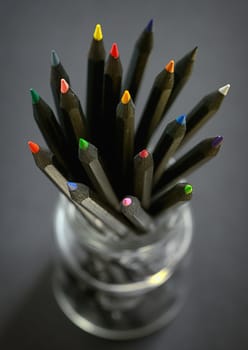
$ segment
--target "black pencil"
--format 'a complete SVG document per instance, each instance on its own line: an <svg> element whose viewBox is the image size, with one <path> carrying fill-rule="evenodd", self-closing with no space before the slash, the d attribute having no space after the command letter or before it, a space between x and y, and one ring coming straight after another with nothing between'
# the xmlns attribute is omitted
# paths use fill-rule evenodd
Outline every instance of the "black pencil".
<svg viewBox="0 0 248 350"><path fill-rule="evenodd" d="M174 62L172 59L161 72L157 75L155 79L145 107L140 119L136 133L135 138L135 152L137 152L141 149L146 148L154 131L159 124L162 118L163 111L171 93L173 87L174 81Z"/></svg>
<svg viewBox="0 0 248 350"><path fill-rule="evenodd" d="M50 84L53 96L57 114L59 118L59 119L61 123L62 117L60 107L60 85L61 79L65 79L70 85L70 79L62 64L61 63L60 59L55 50L52 50L51 55L51 61L50 80Z"/></svg>
<svg viewBox="0 0 248 350"><path fill-rule="evenodd" d="M60 127L52 110L34 89L30 89L32 99L33 113L34 117L43 136L49 148L54 155L58 163L60 170L68 177L75 174L75 169L73 166L73 161L69 153L68 145Z"/></svg>
<svg viewBox="0 0 248 350"><path fill-rule="evenodd" d="M166 169L162 176L155 186L154 189L155 193L166 189L169 185L171 186L180 179L190 173L197 168L201 166L208 161L218 154L222 144L223 140L223 136L218 136L216 137L208 138L202 141L195 146L180 158L172 165Z"/></svg>
<svg viewBox="0 0 248 350"><path fill-rule="evenodd" d="M150 20L148 24L139 37L135 44L133 53L129 64L125 81L124 85L124 89L129 91L131 95L134 102L135 102L137 97L147 63L148 59L153 47L153 33L152 29L153 25L153 20Z"/></svg>
<svg viewBox="0 0 248 350"><path fill-rule="evenodd" d="M115 162L116 175L118 178L118 183L121 183L125 186L120 186L121 195L123 196L124 192L126 193L131 188L125 185L131 184L132 168L133 163L134 143L134 125L135 109L129 92L125 90L122 97L120 102L117 107L116 114L115 142L115 149L116 153Z"/></svg>
<svg viewBox="0 0 248 350"><path fill-rule="evenodd" d="M153 158L151 154L145 149L140 152L134 157L134 179L133 177L134 185L134 194L140 201L143 208L148 209L150 204L152 186L153 178Z"/></svg>
<svg viewBox="0 0 248 350"><path fill-rule="evenodd" d="M182 89L189 79L191 75L193 68L195 60L198 47L195 47L195 48L184 56L178 61L177 61L175 65L174 78L174 85L172 91L172 92L163 112L163 115L165 115L181 91Z"/></svg>
<svg viewBox="0 0 248 350"><path fill-rule="evenodd" d="M60 106L63 117L63 125L64 133L66 137L68 142L71 146L76 154L78 153L78 143L80 138L88 138L87 127L85 116L79 100L75 93L74 93L65 79L61 79L61 89Z"/></svg>
<svg viewBox="0 0 248 350"><path fill-rule="evenodd" d="M169 160L173 157L183 138L185 134L186 130L186 119L184 115L178 117L173 121L168 124L165 129L156 145L156 146L153 152L154 166L154 184L156 184L160 178L167 166Z"/></svg>
<svg viewBox="0 0 248 350"><path fill-rule="evenodd" d="M145 211L142 207L141 208L140 202L136 197L132 196L126 196L121 202L121 211L125 216L134 226L141 233L143 233L154 230L154 224L152 219Z"/></svg>
<svg viewBox="0 0 248 350"><path fill-rule="evenodd" d="M229 84L226 85L211 93L202 98L198 104L187 114L187 129L184 137L180 146L181 146L187 142L205 123L217 112L221 105L230 88Z"/></svg>
<svg viewBox="0 0 248 350"><path fill-rule="evenodd" d="M149 209L149 212L153 215L158 215L162 213L166 210L177 205L180 205L185 202L190 200L192 197L192 193L193 189L191 184L185 183L179 183L166 192L153 198L152 199L151 205Z"/></svg>
<svg viewBox="0 0 248 350"><path fill-rule="evenodd" d="M56 161L53 154L49 151L40 147L38 144L31 141L29 141L28 144L31 152L33 156L35 162L38 168L51 180L61 193L67 197L75 206L78 211L79 211L91 225L101 232L105 232L110 228L107 228L105 224L101 220L96 220L96 216L81 207L76 203L72 201L67 185L67 180L57 168L56 165Z"/></svg>
<svg viewBox="0 0 248 350"><path fill-rule="evenodd" d="M92 143L99 147L99 128L96 127L99 123L101 117L102 109L103 87L103 79L105 59L105 51L101 26L100 24L97 24L94 32L93 37L89 51L88 56L87 79L86 113L87 119L89 129L90 139Z"/></svg>
<svg viewBox="0 0 248 350"><path fill-rule="evenodd" d="M108 226L114 230L118 236L122 237L126 237L130 230L130 226L120 214L113 210L100 200L96 194L92 191L91 191L89 187L81 183L68 182L67 185L72 199L89 211L93 213L96 216Z"/></svg>
<svg viewBox="0 0 248 350"><path fill-rule="evenodd" d="M103 114L101 117L100 129L101 131L101 139L100 141L101 145L100 149L101 153L108 164L111 163L112 159L111 153L109 151L111 148L113 136L115 131L116 113L116 109L118 104L120 100L121 87L122 75L122 65L119 57L119 53L118 48L116 43L114 43L111 48L105 67L104 75L103 98Z"/></svg>
<svg viewBox="0 0 248 350"><path fill-rule="evenodd" d="M98 151L96 147L90 143L85 140L81 138L79 141L79 159L87 174L89 179L91 182L94 188L99 195L101 197L114 208L119 211L119 202L117 197L114 192L109 180L101 163L98 156Z"/></svg>

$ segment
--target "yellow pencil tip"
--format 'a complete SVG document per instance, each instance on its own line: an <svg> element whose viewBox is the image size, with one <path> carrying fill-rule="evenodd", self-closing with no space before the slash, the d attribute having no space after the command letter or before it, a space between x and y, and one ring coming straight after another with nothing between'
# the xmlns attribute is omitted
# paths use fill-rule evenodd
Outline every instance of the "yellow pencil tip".
<svg viewBox="0 0 248 350"><path fill-rule="evenodd" d="M126 104L130 101L131 97L129 91L127 90L125 90L122 96L121 101L122 104Z"/></svg>
<svg viewBox="0 0 248 350"><path fill-rule="evenodd" d="M103 37L101 26L100 24L97 24L95 28L94 35L93 33L93 38L98 41L100 41L104 38Z"/></svg>
<svg viewBox="0 0 248 350"><path fill-rule="evenodd" d="M174 60L171 60L165 67L166 71L170 72L168 73L173 73L174 71Z"/></svg>

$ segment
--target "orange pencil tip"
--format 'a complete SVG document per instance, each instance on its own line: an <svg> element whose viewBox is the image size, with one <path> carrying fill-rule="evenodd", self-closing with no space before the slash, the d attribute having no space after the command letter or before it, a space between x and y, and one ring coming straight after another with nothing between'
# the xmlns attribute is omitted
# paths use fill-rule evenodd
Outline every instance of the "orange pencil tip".
<svg viewBox="0 0 248 350"><path fill-rule="evenodd" d="M129 91L127 90L125 90L122 96L121 100L122 104L126 104L130 101L131 97Z"/></svg>
<svg viewBox="0 0 248 350"><path fill-rule="evenodd" d="M174 73L174 67L175 63L174 65L174 60L173 60L169 61L169 62L165 67L166 71L168 71L170 73Z"/></svg>
<svg viewBox="0 0 248 350"><path fill-rule="evenodd" d="M31 152L34 154L38 153L40 149L40 146L37 144L31 141L29 141L28 144Z"/></svg>
<svg viewBox="0 0 248 350"><path fill-rule="evenodd" d="M67 92L69 89L69 85L66 81L65 79L61 79L61 83L60 88L61 93L63 94L67 93Z"/></svg>
<svg viewBox="0 0 248 350"><path fill-rule="evenodd" d="M114 58L117 59L119 56L119 52L118 47L116 43L113 43L110 51L110 55Z"/></svg>

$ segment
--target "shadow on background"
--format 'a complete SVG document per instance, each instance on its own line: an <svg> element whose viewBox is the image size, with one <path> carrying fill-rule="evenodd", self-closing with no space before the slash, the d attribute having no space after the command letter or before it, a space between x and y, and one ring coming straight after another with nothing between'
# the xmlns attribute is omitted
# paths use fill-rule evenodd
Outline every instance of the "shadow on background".
<svg viewBox="0 0 248 350"><path fill-rule="evenodd" d="M61 311L57 305L53 295L51 286L52 272L52 267L50 263L44 269L34 288L23 302L5 328L0 336L0 349L7 350L21 349L30 350L44 350L83 349L87 350L89 349L114 350L115 348L129 350L134 349L136 350L144 348L144 341L146 344L146 349L150 348L149 343L152 346L154 336L150 336L140 340L120 342L110 341L94 337L82 331L72 324Z"/></svg>

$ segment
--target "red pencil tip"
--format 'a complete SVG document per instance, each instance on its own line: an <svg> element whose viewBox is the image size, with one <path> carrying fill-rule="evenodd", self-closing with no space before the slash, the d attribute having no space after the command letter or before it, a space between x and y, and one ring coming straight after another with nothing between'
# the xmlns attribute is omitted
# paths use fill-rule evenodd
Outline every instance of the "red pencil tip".
<svg viewBox="0 0 248 350"><path fill-rule="evenodd" d="M37 144L31 141L29 141L28 144L31 152L34 154L38 153L40 150L40 146Z"/></svg>
<svg viewBox="0 0 248 350"><path fill-rule="evenodd" d="M117 59L119 56L119 52L118 47L116 43L113 43L110 51L110 55L114 58Z"/></svg>
<svg viewBox="0 0 248 350"><path fill-rule="evenodd" d="M60 88L61 93L63 94L67 93L67 92L69 89L69 85L66 81L65 79L61 79L61 83Z"/></svg>
<svg viewBox="0 0 248 350"><path fill-rule="evenodd" d="M148 157L149 156L149 152L145 149L140 152L139 153L140 158L144 159Z"/></svg>

